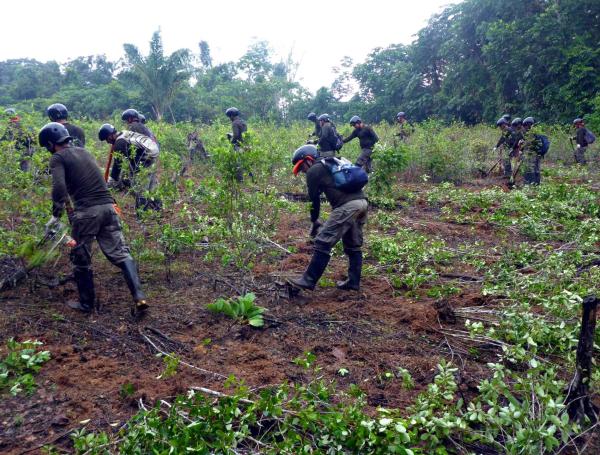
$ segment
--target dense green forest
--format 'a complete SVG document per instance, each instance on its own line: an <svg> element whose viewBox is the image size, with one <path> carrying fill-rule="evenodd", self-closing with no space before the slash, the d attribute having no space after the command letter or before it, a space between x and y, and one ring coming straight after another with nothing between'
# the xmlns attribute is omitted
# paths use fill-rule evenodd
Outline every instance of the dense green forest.
<svg viewBox="0 0 600 455"><path fill-rule="evenodd" d="M236 105L249 117L286 122L305 118L308 111L329 112L341 121L358 112L368 121L392 120L398 110L406 111L410 118L418 121L435 116L445 121L460 120L470 124L494 120L503 112L532 115L546 122L570 121L576 116L584 116L593 126L600 125L600 3L596 0L507 0L503 2L488 0L468 0L448 7L429 20L429 24L417 33L414 42L373 49L364 62L356 63L348 56L340 62L332 61L337 77L330 87L322 87L314 95L295 81L298 64L291 58L277 61L266 41L253 42L237 62L213 62L208 42L200 41L198 50L181 49L169 55L165 55L159 31L152 36L148 56L132 45L124 44L124 57L117 61L110 61L103 55L79 57L64 63L19 59L0 62L0 105L17 107L28 110L42 110L52 102L61 101L77 116L105 118L132 105L152 117L165 120L211 122L228 106Z"/></svg>

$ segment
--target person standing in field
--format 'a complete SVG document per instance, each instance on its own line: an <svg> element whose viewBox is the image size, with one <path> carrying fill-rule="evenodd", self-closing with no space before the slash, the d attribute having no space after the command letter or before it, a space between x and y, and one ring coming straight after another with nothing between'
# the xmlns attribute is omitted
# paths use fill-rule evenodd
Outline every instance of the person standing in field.
<svg viewBox="0 0 600 455"><path fill-rule="evenodd" d="M96 299L92 266L92 245L95 238L108 261L121 269L125 280L133 298L133 313L143 312L149 307L142 289L136 265L124 240L119 219L114 206L114 201L108 189L101 172L93 156L83 148L74 146L67 129L60 123L52 122L44 126L39 133L39 144L44 147L51 153L50 164L52 179L52 216L46 224L46 233L56 230L66 206L72 199L75 211L69 216L72 226L72 236L76 243L71 252L70 258L74 269L74 275L79 295L79 301L67 303L71 308L87 313L93 310Z"/></svg>
<svg viewBox="0 0 600 455"><path fill-rule="evenodd" d="M157 140L155 136L145 123L141 121L142 115L136 110L131 108L126 110L122 113L122 119L127 125L127 130L135 132L151 138L155 142L158 144Z"/></svg>
<svg viewBox="0 0 600 455"><path fill-rule="evenodd" d="M519 148L520 148L524 181L525 185L539 185L541 182L541 172L542 144L541 140L534 127L536 120L532 117L528 117L523 120L523 130Z"/></svg>
<svg viewBox="0 0 600 455"><path fill-rule="evenodd" d="M399 126L399 132L395 136L399 137L401 141L406 141L410 135L414 132L414 127L407 120L405 112L400 111L396 116L396 120Z"/></svg>
<svg viewBox="0 0 600 455"><path fill-rule="evenodd" d="M68 120L68 109L62 104L57 103L50 105L47 109L47 114L51 121L59 123L65 127L73 139L73 145L77 147L85 147L85 134L82 128L72 124Z"/></svg>
<svg viewBox="0 0 600 455"><path fill-rule="evenodd" d="M19 168L23 171L28 171L30 167L30 161L33 154L33 138L21 124L21 119L14 108L9 108L4 111L4 113L8 118L8 123L5 131L3 135L0 139L0 142L10 143L19 156Z"/></svg>
<svg viewBox="0 0 600 455"><path fill-rule="evenodd" d="M225 112L226 116L230 119L232 130L227 136L236 153L240 153L244 140L244 133L247 132L247 127L246 122L242 119L240 110L235 107L230 107ZM239 158L236 171L236 179L239 183L243 181L244 169ZM249 176L253 178L251 171Z"/></svg>
<svg viewBox="0 0 600 455"><path fill-rule="evenodd" d="M317 116L315 112L310 112L307 117L307 121L308 120L314 123L314 128L313 133L309 134L307 143L314 144L316 144L321 133L321 128L320 123ZM311 136L312 137L316 138L313 140L311 140Z"/></svg>
<svg viewBox="0 0 600 455"><path fill-rule="evenodd" d="M288 280L288 284L295 290L313 290L328 265L332 248L342 239L345 254L349 257L348 275L347 279L337 282L337 288L344 290L360 290L362 263L363 228L367 220L368 203L362 190L351 192L346 192L337 188L332 174L324 160L331 159L335 156L335 151L319 151L312 145L304 145L295 151L292 158L293 172L296 176L300 172L305 172L309 198L312 204L310 215L312 224L311 235L314 239L314 249L312 258L305 272L301 277ZM319 220L321 203L320 198L323 192L332 207L332 211L325 224L321 225Z"/></svg>
<svg viewBox="0 0 600 455"><path fill-rule="evenodd" d="M576 130L576 133L572 140L575 140L576 146L574 153L575 162L582 165L586 165L587 163L585 156L585 153L589 144L588 145L588 141L589 133L585 126L584 120L580 118L576 118L573 122L573 126Z"/></svg>
<svg viewBox="0 0 600 455"><path fill-rule="evenodd" d="M354 128L351 134L342 141L346 143L358 137L359 139L359 144L361 148L361 152L356 162L356 165L361 167L368 173L372 172L372 155L374 146L380 140L371 126L365 125L359 117L355 115L350 120L350 125Z"/></svg>
<svg viewBox="0 0 600 455"><path fill-rule="evenodd" d="M510 177L512 173L511 160L513 130L508 121L504 116L496 121L496 125L501 131L501 135L496 145L493 149L494 152L498 152L498 156L499 160L502 160L504 173L504 177Z"/></svg>

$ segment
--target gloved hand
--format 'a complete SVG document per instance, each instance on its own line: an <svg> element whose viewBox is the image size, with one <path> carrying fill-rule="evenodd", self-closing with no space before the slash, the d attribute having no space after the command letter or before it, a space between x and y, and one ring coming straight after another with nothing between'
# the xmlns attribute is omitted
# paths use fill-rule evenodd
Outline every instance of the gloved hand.
<svg viewBox="0 0 600 455"><path fill-rule="evenodd" d="M109 177L107 183L108 188L118 188L119 185L119 181L116 180L111 177Z"/></svg>
<svg viewBox="0 0 600 455"><path fill-rule="evenodd" d="M226 134L226 135L229 141L230 140L231 140L233 136L234 135L230 132L229 132L227 133Z"/></svg>
<svg viewBox="0 0 600 455"><path fill-rule="evenodd" d="M313 238L317 236L319 230L322 225L322 223L317 219L316 221L312 223L312 227L310 233L310 237Z"/></svg>
<svg viewBox="0 0 600 455"><path fill-rule="evenodd" d="M577 144L577 147L576 145L577 149L581 148L581 145L579 144Z"/></svg>
<svg viewBox="0 0 600 455"><path fill-rule="evenodd" d="M497 147L494 147L493 150L493 152L496 152L497 151Z"/></svg>
<svg viewBox="0 0 600 455"><path fill-rule="evenodd" d="M58 229L60 225L60 221L58 217L52 216L49 221L45 224L45 233L46 235L50 235Z"/></svg>

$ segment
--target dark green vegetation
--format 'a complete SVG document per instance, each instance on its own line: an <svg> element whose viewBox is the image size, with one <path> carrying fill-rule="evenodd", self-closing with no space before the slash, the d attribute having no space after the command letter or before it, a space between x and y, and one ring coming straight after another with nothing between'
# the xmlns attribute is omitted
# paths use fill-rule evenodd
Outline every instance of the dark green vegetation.
<svg viewBox="0 0 600 455"><path fill-rule="evenodd" d="M235 105L249 118L278 121L303 120L309 111L333 113L337 121L349 119L351 115L360 114L366 122L390 121L400 109L417 122L433 116L446 121L458 120L471 124L494 121L502 113L532 115L548 122L566 122L584 114L589 125L600 131L600 3L595 0L508 0L500 2L489 0L468 0L449 7L431 19L410 45L394 44L382 49L374 49L365 62L354 62L348 56L337 66L338 77L331 87L323 87L313 96L294 80L297 63L291 60L274 61L267 42L253 42L238 62L213 63L208 42L201 41L196 52L184 49L164 56L160 35L156 32L151 41L149 56L144 56L133 46L126 43L124 61L112 62L101 56L81 57L68 62L41 62L25 59L0 62L0 104L41 111L53 102L63 102L75 116L102 118L132 106L159 119L209 122L220 117L227 107ZM358 92L353 94L352 81L358 84Z"/></svg>
<svg viewBox="0 0 600 455"><path fill-rule="evenodd" d="M179 175L186 158L185 138L192 125L149 122L161 144L159 193L166 210L134 218L131 195L114 192L124 214L125 230L152 305L147 319L140 323L126 320L128 295L114 272L98 254L94 258L104 310L89 318L75 315L62 304L70 284L47 289L43 277L69 274L66 250L33 274L28 283L2 295L1 331L6 337L35 334L54 355L39 372L38 391L70 398L50 405L51 417L35 405L37 397L2 397L13 444L28 448L26 435L37 428L12 410L30 407L45 420L68 414L70 437L41 439L50 452L107 453L401 453L482 453L543 454L574 451L597 453L596 427L567 419L565 395L573 373L582 297L600 292L600 209L597 147L589 149L590 168L573 167L567 129L542 125L554 144L543 165L543 186L508 191L500 178L478 179L480 169L489 169L497 130L430 121L419 124L407 143L394 143L394 129L384 124L375 127L381 138L374 155L375 172L366 191L373 205L366 233L364 291L355 296L331 288L346 266L341 248L335 248L331 268L310 298L291 302L280 298L274 282L302 270L310 257L308 207L293 197L304 192L304 180L291 175L290 155L308 133L304 123L284 128L265 123L250 125L249 146L240 157L232 152L223 124L203 127L201 134L212 159L190 166L185 176ZM17 255L23 242L39 239L50 210L47 151L35 151L32 173L21 172L8 145L0 150L1 193L0 254ZM92 139L88 147L103 166L107 149ZM255 175L241 184L234 179L239 161ZM590 385L596 404L600 375L596 367ZM91 138L101 122L80 122ZM358 143L343 148L343 156L357 158ZM44 122L40 114L23 119L32 128Z"/></svg>

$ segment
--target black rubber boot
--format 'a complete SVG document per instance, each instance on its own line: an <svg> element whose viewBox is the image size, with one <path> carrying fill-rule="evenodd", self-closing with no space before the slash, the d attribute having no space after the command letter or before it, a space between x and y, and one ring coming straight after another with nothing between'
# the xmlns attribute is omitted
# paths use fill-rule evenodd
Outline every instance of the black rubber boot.
<svg viewBox="0 0 600 455"><path fill-rule="evenodd" d="M358 291L360 288L360 284L362 265L362 251L353 251L351 252L346 252L349 258L348 277L346 280L337 282L336 287L342 290L353 290Z"/></svg>
<svg viewBox="0 0 600 455"><path fill-rule="evenodd" d="M87 270L75 269L74 273L74 277L77 287L79 295L79 302L68 302L67 304L70 308L78 310L83 312L90 313L93 309L95 303L96 297L93 278L93 271L90 269Z"/></svg>
<svg viewBox="0 0 600 455"><path fill-rule="evenodd" d="M146 297L142 290L140 281L135 262L131 258L117 265L121 268L126 282L138 310L144 310L148 308L148 305L146 301Z"/></svg>
<svg viewBox="0 0 600 455"><path fill-rule="evenodd" d="M311 261L307 269L304 273L302 277L295 279L289 279L288 281L292 286L303 289L312 290L314 289L318 281L324 272L330 259L330 255L320 251L314 251Z"/></svg>
<svg viewBox="0 0 600 455"><path fill-rule="evenodd" d="M528 173L524 173L523 177L524 179L524 183L527 185L531 185L536 183L535 173L531 172L526 172Z"/></svg>

